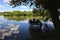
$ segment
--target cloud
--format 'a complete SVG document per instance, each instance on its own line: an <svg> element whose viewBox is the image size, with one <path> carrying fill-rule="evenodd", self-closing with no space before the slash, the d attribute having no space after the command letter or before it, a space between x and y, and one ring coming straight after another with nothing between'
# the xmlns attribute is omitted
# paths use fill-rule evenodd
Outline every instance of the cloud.
<svg viewBox="0 0 60 40"><path fill-rule="evenodd" d="M9 2L12 0L4 0L5 3L7 3L7 6L11 6L8 4L12 4Z"/></svg>
<svg viewBox="0 0 60 40"><path fill-rule="evenodd" d="M8 3L7 6L10 6Z"/></svg>
<svg viewBox="0 0 60 40"><path fill-rule="evenodd" d="M20 11L32 11L32 9L23 9L25 10L21 9Z"/></svg>
<svg viewBox="0 0 60 40"><path fill-rule="evenodd" d="M4 6L0 4L0 12L2 12L6 9L5 8Z"/></svg>
<svg viewBox="0 0 60 40"><path fill-rule="evenodd" d="M12 0L4 0L4 2L8 2Z"/></svg>
<svg viewBox="0 0 60 40"><path fill-rule="evenodd" d="M22 5L20 7L21 10L19 11L32 11L33 9L31 7L31 10L28 6Z"/></svg>
<svg viewBox="0 0 60 40"><path fill-rule="evenodd" d="M5 1L3 2L10 3L8 2L12 0L4 0Z"/></svg>
<svg viewBox="0 0 60 40"><path fill-rule="evenodd" d="M4 6L0 5L0 8L4 8Z"/></svg>
<svg viewBox="0 0 60 40"><path fill-rule="evenodd" d="M27 6L21 5L23 6L19 6L22 8L27 8Z"/></svg>

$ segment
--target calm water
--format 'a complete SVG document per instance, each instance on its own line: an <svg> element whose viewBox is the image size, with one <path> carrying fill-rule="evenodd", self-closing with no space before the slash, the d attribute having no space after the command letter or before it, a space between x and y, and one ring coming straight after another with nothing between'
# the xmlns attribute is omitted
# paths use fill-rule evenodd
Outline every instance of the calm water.
<svg viewBox="0 0 60 40"><path fill-rule="evenodd" d="M16 40L18 39L21 40L26 40L30 38L29 29L29 25L28 20L19 21L9 20L6 19L2 16L0 16L0 27L1 25L0 29L10 29L7 27L10 27L7 25L11 24L9 25L19 25L19 31L18 29L19 33L11 33L11 35L9 36L4 35L6 36L4 39L6 40L10 39L8 40L15 40L15 37L17 37ZM2 35L2 40L3 38L3 37ZM10 30L10 31L11 31L12 30ZM7 31L7 33L8 33L8 32ZM12 35L13 35L13 36L12 37ZM8 38L9 39L7 39L7 38Z"/></svg>
<svg viewBox="0 0 60 40"><path fill-rule="evenodd" d="M0 40L31 40L32 37L30 31L29 31L29 21L28 20L16 21L15 20L8 20L8 19L4 18L4 16L0 16ZM47 21L46 23L50 26L51 29L54 29L54 27L52 22ZM43 24L42 28L41 28L44 33L44 22L42 22ZM50 24L47 23L50 23ZM52 24L50 25L50 24ZM37 35L38 33L36 35Z"/></svg>

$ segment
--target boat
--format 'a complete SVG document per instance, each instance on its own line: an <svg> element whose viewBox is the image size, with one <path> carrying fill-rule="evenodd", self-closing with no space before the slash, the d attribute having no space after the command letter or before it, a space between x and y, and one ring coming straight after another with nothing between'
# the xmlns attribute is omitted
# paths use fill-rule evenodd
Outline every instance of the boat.
<svg viewBox="0 0 60 40"><path fill-rule="evenodd" d="M30 28L36 30L41 29L42 24L39 20L33 19L34 20L29 20L29 24Z"/></svg>

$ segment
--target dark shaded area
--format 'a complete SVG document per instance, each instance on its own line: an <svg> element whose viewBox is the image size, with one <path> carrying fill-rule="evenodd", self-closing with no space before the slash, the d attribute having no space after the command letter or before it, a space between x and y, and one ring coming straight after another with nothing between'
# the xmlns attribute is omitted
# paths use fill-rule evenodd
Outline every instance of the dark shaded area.
<svg viewBox="0 0 60 40"><path fill-rule="evenodd" d="M31 36L31 40L51 40L54 34L54 29L53 30L49 28L47 24L44 24L46 29L44 29L44 33L41 28L44 25L39 20L38 21L35 19L29 21L30 24L29 31ZM40 24L37 24L36 22L40 23ZM42 25L38 27L38 25ZM34 27L34 24L36 27ZM39 21L39 22L38 21Z"/></svg>
<svg viewBox="0 0 60 40"><path fill-rule="evenodd" d="M40 29L36 30L35 30L31 28L30 29L31 40L42 40L43 35L42 37L42 31Z"/></svg>

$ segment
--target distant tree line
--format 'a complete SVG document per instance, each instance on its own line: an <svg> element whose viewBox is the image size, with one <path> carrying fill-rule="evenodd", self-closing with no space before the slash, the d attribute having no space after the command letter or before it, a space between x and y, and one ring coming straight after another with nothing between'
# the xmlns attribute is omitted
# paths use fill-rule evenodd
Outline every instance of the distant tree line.
<svg viewBox="0 0 60 40"><path fill-rule="evenodd" d="M50 14L48 10L35 10L31 11L19 11L7 12L2 12L0 13L4 16L11 17L16 17L14 16L19 17L23 16L24 18L24 16L27 17L25 16L32 17L30 16L35 17L39 17L43 19L44 20L48 20L50 18Z"/></svg>
<svg viewBox="0 0 60 40"><path fill-rule="evenodd" d="M12 12L3 12L3 15L6 16L19 16L17 17L22 16L31 16L32 14L32 12L22 11L24 12L18 11L14 11Z"/></svg>

